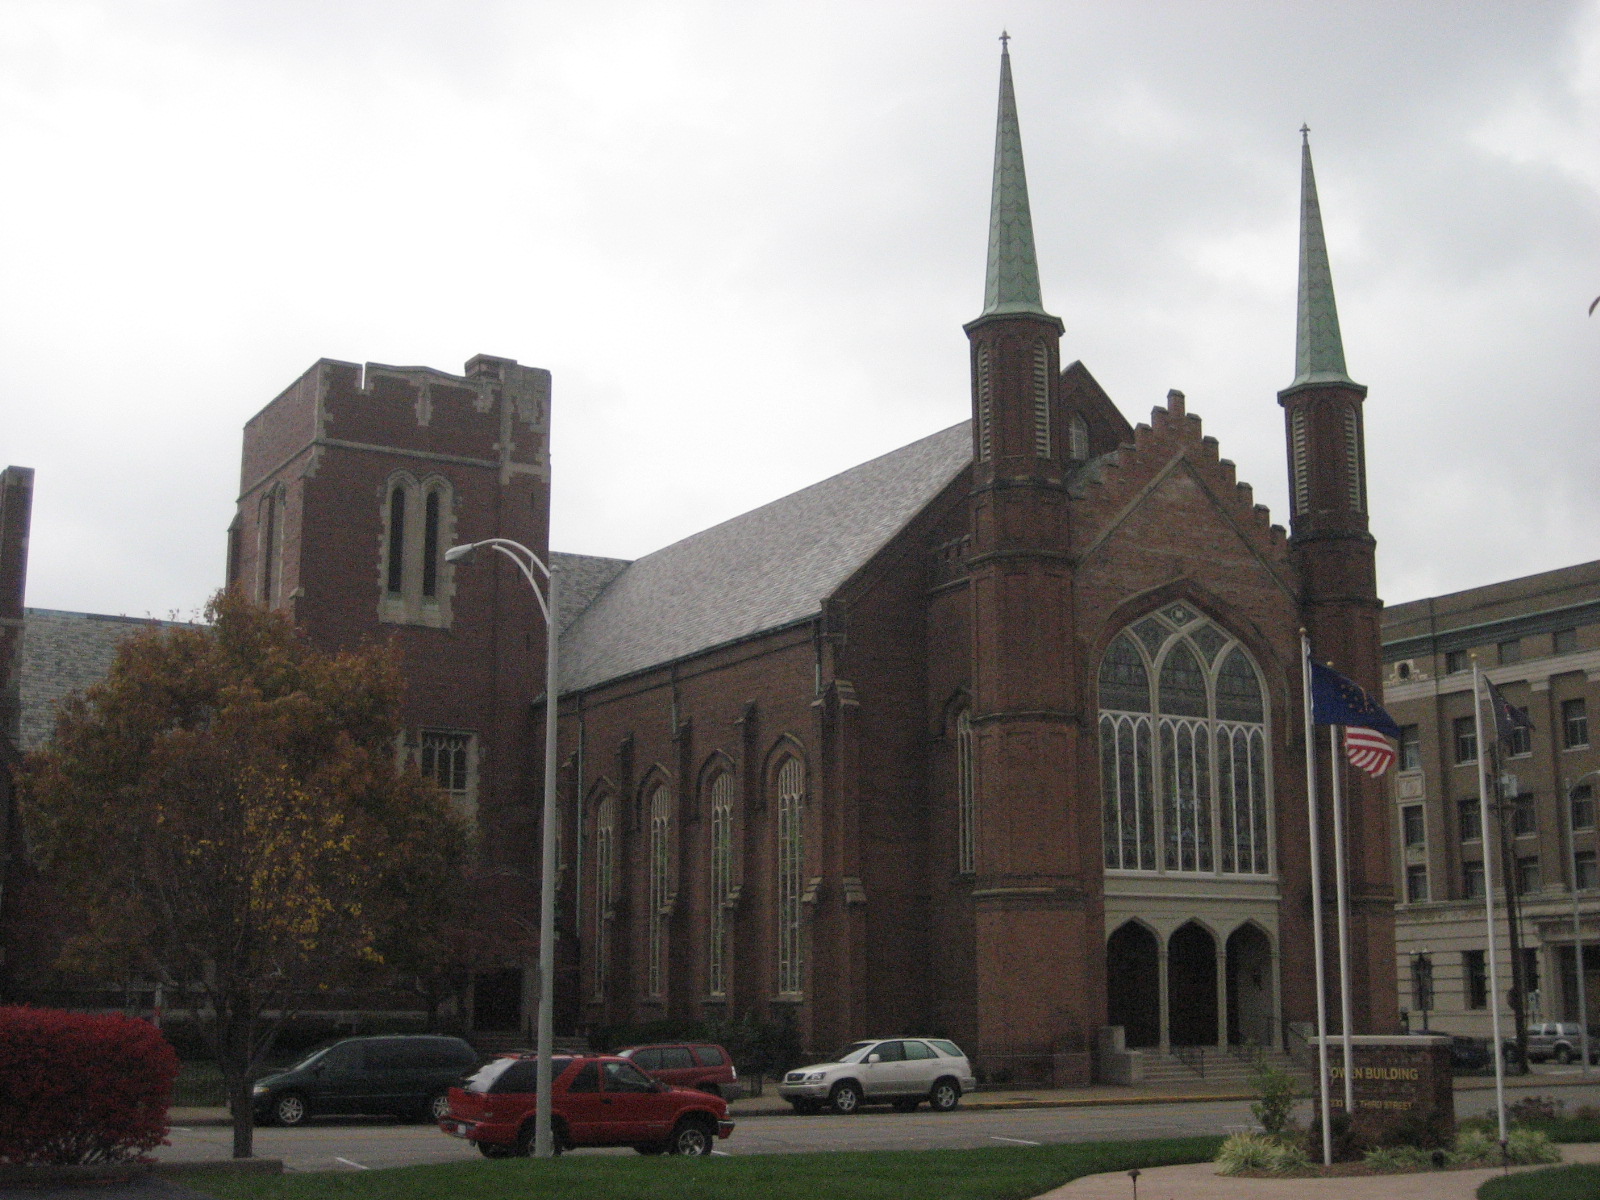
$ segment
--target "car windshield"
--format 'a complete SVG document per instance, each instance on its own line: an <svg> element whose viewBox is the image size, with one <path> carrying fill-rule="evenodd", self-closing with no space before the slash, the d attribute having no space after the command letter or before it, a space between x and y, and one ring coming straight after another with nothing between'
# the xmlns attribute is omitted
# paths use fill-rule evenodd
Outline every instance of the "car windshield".
<svg viewBox="0 0 1600 1200"><path fill-rule="evenodd" d="M331 1049L333 1045L325 1045L316 1049L304 1058L292 1066L284 1069L288 1071L301 1070L310 1067L320 1060Z"/></svg>
<svg viewBox="0 0 1600 1200"><path fill-rule="evenodd" d="M842 1063L851 1063L860 1061L866 1051L877 1044L876 1039L849 1044L827 1061Z"/></svg>

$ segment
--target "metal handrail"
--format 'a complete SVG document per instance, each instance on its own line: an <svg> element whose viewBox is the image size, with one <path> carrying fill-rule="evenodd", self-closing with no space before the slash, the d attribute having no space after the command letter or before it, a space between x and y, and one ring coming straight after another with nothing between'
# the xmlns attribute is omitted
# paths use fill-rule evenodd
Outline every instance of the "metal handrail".
<svg viewBox="0 0 1600 1200"><path fill-rule="evenodd" d="M1171 1051L1174 1058L1191 1069L1196 1070L1201 1078L1205 1078L1205 1046L1172 1046Z"/></svg>

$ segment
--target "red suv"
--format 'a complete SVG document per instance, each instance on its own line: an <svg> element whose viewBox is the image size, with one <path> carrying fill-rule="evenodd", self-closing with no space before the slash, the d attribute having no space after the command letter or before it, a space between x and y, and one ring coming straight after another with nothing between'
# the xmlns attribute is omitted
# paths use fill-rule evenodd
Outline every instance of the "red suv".
<svg viewBox="0 0 1600 1200"><path fill-rule="evenodd" d="M722 1046L711 1044L651 1044L617 1050L617 1055L628 1059L649 1076L677 1087L692 1088L729 1098L738 1077L730 1056Z"/></svg>
<svg viewBox="0 0 1600 1200"><path fill-rule="evenodd" d="M556 1152L580 1146L632 1146L642 1154L708 1155L716 1139L729 1137L734 1126L723 1099L702 1092L680 1089L648 1078L626 1059L614 1056L563 1056L552 1059L552 1131ZM501 1057L484 1066L463 1085L449 1090L449 1113L438 1121L442 1132L471 1141L488 1158L530 1154L535 1138L536 1058L531 1055Z"/></svg>

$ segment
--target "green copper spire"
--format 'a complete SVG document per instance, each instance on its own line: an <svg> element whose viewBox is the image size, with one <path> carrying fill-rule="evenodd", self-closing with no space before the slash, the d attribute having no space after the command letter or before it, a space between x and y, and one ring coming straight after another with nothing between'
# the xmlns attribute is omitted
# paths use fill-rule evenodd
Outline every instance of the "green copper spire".
<svg viewBox="0 0 1600 1200"><path fill-rule="evenodd" d="M1003 35L1000 86L984 308L982 316L1022 314L1049 316L1043 309L1009 55L1007 35Z"/></svg>
<svg viewBox="0 0 1600 1200"><path fill-rule="evenodd" d="M1302 126L1302 198L1296 357L1296 374L1291 386L1331 383L1353 384L1347 373L1308 139L1309 128Z"/></svg>

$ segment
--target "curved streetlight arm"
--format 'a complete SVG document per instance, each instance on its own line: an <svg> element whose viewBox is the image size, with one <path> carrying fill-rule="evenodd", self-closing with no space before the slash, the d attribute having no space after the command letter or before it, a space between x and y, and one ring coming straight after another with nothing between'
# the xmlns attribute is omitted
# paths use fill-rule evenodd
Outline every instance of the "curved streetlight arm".
<svg viewBox="0 0 1600 1200"><path fill-rule="evenodd" d="M555 1151L551 1114L552 1053L553 1039L554 924L557 822L556 762L558 742L558 631L556 625L556 582L547 563L525 545L510 539L495 537L450 548L445 555L446 562L465 563L478 547L489 546L513 561L531 588L546 624L546 657L544 784L540 880L539 975L534 1156L551 1158ZM545 577L545 587L541 589L534 567Z"/></svg>

